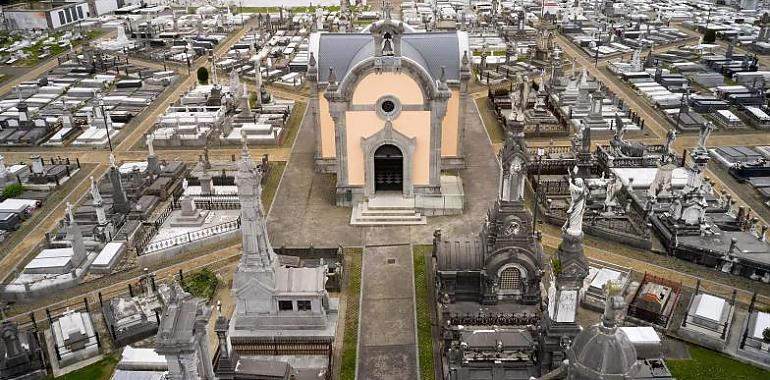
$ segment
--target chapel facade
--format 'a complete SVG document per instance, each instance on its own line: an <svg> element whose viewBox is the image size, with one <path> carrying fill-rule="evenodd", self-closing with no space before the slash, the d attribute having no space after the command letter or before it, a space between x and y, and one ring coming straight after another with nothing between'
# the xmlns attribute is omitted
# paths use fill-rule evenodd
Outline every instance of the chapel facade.
<svg viewBox="0 0 770 380"><path fill-rule="evenodd" d="M465 118L463 111L470 100L467 87L470 76L470 63L468 55L468 38L465 32L445 32L417 33L401 21L391 20L387 12L385 19L375 22L361 33L315 33L310 37L311 53L308 74L311 90L309 116L313 119L316 140L315 167L317 172L336 174L336 205L351 206L381 192L400 193L407 199L421 194L441 194L441 170L463 168L465 163L462 149Z"/></svg>

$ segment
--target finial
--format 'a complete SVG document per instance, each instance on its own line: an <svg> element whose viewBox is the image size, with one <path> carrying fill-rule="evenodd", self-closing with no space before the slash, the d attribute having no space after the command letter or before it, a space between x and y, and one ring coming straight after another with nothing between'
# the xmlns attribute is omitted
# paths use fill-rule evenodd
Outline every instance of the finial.
<svg viewBox="0 0 770 380"><path fill-rule="evenodd" d="M463 66L467 66L469 63L468 52L469 51L465 50L462 57L461 62Z"/></svg>
<svg viewBox="0 0 770 380"><path fill-rule="evenodd" d="M316 65L316 60L313 52L311 50L309 60L308 66L309 64L309 67L313 67L313 69Z"/></svg>
<svg viewBox="0 0 770 380"><path fill-rule="evenodd" d="M328 81L329 85L336 85L336 81L337 81L333 66L330 66L329 68L329 72Z"/></svg>
<svg viewBox="0 0 770 380"><path fill-rule="evenodd" d="M440 81L441 83L446 84L447 80L446 73L446 68L445 66L441 66L441 70Z"/></svg>
<svg viewBox="0 0 770 380"><path fill-rule="evenodd" d="M602 320L603 326L607 328L614 328L616 325L616 311L622 307L623 300L618 296L620 289L614 280L609 280L603 285L605 296L605 307Z"/></svg>

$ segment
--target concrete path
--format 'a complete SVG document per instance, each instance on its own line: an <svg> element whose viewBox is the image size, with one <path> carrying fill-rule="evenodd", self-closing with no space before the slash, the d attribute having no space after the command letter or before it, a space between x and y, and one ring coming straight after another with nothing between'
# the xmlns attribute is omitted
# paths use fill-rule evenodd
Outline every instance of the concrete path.
<svg viewBox="0 0 770 380"><path fill-rule="evenodd" d="M273 207L277 210L268 217L268 231L273 247L290 246L297 247L311 245L318 247L335 247L339 244L346 246L363 246L363 230L349 225L351 208L335 207L334 199L335 187L335 176L314 173L315 139L311 117L306 113L301 125L291 154L284 172L282 181L275 198Z"/></svg>
<svg viewBox="0 0 770 380"><path fill-rule="evenodd" d="M358 360L356 378L362 380L395 380L418 379L418 361L417 357L414 294L413 263L411 245L368 247L364 249L362 268L362 297L360 310Z"/></svg>

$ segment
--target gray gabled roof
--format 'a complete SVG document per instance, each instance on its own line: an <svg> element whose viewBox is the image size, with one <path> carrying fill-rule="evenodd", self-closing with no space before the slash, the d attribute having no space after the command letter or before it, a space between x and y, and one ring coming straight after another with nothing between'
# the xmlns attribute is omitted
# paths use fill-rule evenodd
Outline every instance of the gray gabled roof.
<svg viewBox="0 0 770 380"><path fill-rule="evenodd" d="M441 66L446 67L447 80L459 80L460 76L461 45L460 36L457 32L436 32L434 33L408 33L401 35L401 44L402 56L411 59L424 68L430 74L434 81L439 79L441 75ZM374 40L372 34L334 33L321 33L319 37L318 50L316 56L319 83L328 81L329 67L333 67L338 81L342 81L346 74L357 64L369 58L374 56Z"/></svg>

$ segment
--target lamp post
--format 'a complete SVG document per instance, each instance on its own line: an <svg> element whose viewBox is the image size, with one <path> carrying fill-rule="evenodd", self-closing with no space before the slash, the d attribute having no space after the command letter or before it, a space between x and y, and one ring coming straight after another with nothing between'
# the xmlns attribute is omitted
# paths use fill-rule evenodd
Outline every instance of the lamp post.
<svg viewBox="0 0 770 380"><path fill-rule="evenodd" d="M543 147L538 147L536 152L537 158L537 180L536 178L537 185L535 188L535 196L533 218L533 230L532 232L534 236L537 236L537 221L539 205L540 193L541 189L540 184L541 173L542 161L545 151Z"/></svg>
<svg viewBox="0 0 770 380"><path fill-rule="evenodd" d="M104 108L104 103L103 99L99 99L99 106L101 110L102 115L105 126L105 129L107 133L108 142L111 153L113 150L113 146L112 146L110 133L109 126Z"/></svg>
<svg viewBox="0 0 770 380"><path fill-rule="evenodd" d="M164 71L168 71L167 69L166 60L165 53L162 58L163 59L163 63Z"/></svg>

